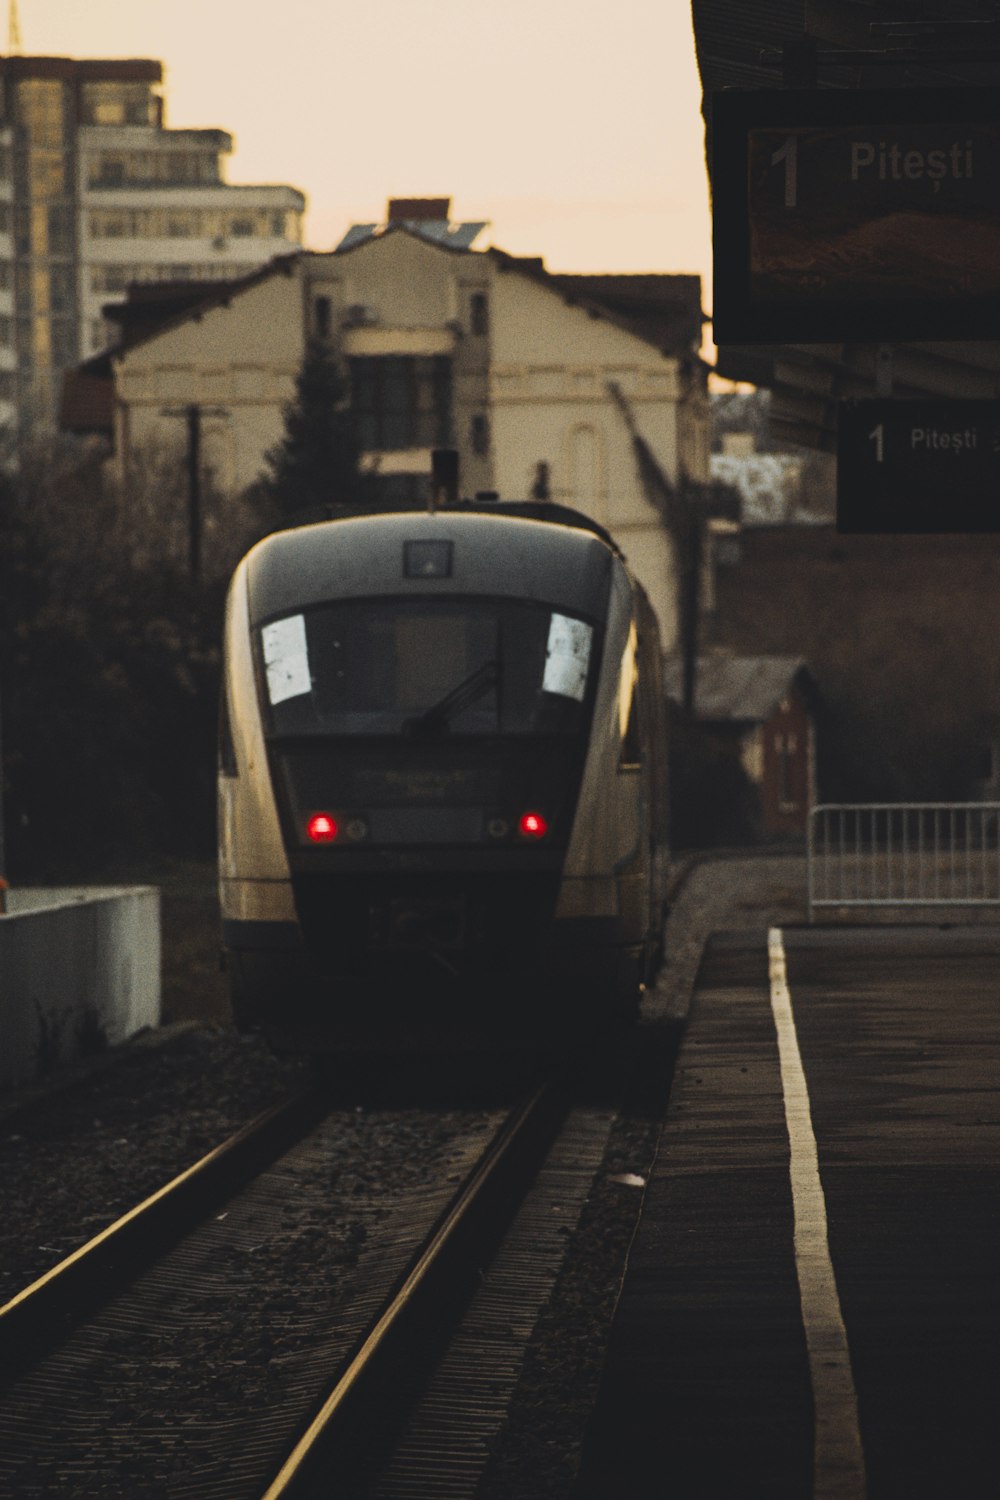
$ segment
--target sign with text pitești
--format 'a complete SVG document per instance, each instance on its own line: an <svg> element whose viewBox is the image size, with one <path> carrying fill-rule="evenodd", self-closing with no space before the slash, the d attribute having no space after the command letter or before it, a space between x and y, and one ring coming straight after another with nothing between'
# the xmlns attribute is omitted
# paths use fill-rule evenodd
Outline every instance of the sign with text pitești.
<svg viewBox="0 0 1000 1500"><path fill-rule="evenodd" d="M714 335L717 343L778 343L995 338L1000 336L1000 89L899 90L722 91L712 97L713 167Z"/></svg>
<svg viewBox="0 0 1000 1500"><path fill-rule="evenodd" d="M839 409L837 468L837 529L844 533L1000 533L1000 401L951 400L882 400L846 402Z"/></svg>

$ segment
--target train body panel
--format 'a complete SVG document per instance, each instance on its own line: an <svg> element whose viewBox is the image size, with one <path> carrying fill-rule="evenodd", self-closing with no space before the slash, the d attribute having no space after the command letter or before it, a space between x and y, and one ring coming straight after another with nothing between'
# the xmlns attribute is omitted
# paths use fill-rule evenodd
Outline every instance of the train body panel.
<svg viewBox="0 0 1000 1500"><path fill-rule="evenodd" d="M227 601L225 639L226 678L222 708L223 725L219 783L219 878L243 885L257 883L287 885L290 878L289 862L281 833L268 772L268 759L259 704L248 609L246 569L242 566L236 571ZM247 892L242 900L252 899Z"/></svg>
<svg viewBox="0 0 1000 1500"><path fill-rule="evenodd" d="M623 569L614 574L606 618L604 649L605 665L600 675L580 799L564 869L566 885L582 881L593 888L594 915L617 915L617 870L637 845L639 808L631 786L622 782L622 754L624 727L631 708L636 674L636 637L631 596ZM580 898L567 896L578 911Z"/></svg>
<svg viewBox="0 0 1000 1500"><path fill-rule="evenodd" d="M656 618L618 553L580 517L570 524L457 508L330 521L271 536L251 551L234 574L227 610L219 795L219 869L223 935L237 1021L310 1048L335 1045L350 1033L378 1033L395 1007L410 1017L468 1006L469 981L494 980L501 1010L572 1014L630 1003L652 964L662 925L665 864L663 715L655 712L662 684Z"/></svg>

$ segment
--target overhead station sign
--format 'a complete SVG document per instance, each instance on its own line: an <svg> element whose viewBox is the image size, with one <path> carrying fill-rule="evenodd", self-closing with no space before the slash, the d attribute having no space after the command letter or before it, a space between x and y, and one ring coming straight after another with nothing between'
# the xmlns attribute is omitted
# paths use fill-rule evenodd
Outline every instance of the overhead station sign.
<svg viewBox="0 0 1000 1500"><path fill-rule="evenodd" d="M712 98L713 167L714 331L717 343L779 343L1000 338L1000 89L895 90L874 92L841 90L723 91Z"/></svg>
<svg viewBox="0 0 1000 1500"><path fill-rule="evenodd" d="M885 400L845 402L839 410L837 481L837 528L843 533L1000 533L1000 401L952 400Z"/></svg>

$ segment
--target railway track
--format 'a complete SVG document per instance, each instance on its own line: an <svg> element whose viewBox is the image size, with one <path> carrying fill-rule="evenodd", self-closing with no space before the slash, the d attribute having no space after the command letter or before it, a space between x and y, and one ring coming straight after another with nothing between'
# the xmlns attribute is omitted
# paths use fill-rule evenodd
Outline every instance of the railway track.
<svg viewBox="0 0 1000 1500"><path fill-rule="evenodd" d="M0 1307L0 1384L6 1385L63 1338L131 1276L135 1276L166 1246L174 1243L297 1140L322 1116L322 1101L318 1095L303 1093L266 1112L126 1213Z"/></svg>
<svg viewBox="0 0 1000 1500"><path fill-rule="evenodd" d="M436 1116L400 1173L394 1196L351 1210L354 1245L337 1214L330 1185L330 1161L352 1159L400 1125L324 1108L317 1096L305 1096L257 1121L0 1309L0 1495L218 1497L297 1497L319 1493L332 1466L343 1494L361 1493L394 1411L401 1425L422 1373L480 1277L561 1125L567 1106L553 1085L538 1085L510 1111Z"/></svg>

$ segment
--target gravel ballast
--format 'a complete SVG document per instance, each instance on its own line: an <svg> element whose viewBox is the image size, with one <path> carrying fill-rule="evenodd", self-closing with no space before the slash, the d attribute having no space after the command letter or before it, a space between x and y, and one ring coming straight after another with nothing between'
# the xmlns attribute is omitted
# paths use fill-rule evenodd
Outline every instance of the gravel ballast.
<svg viewBox="0 0 1000 1500"><path fill-rule="evenodd" d="M660 979L644 1001L642 1022L624 1044L613 1083L615 1115L606 1155L576 1230L568 1239L564 1268L535 1328L505 1428L500 1433L480 1494L487 1500L553 1500L572 1493L588 1416L598 1389L607 1334L668 1096L672 1061L705 938L712 930L803 920L805 871L802 858L750 856L694 863L679 886L667 933L667 956ZM124 1049L114 1062L47 1092L13 1112L0 1110L0 1302L10 1296L256 1115L309 1080L306 1065L273 1057L262 1042L219 1027L193 1028Z"/></svg>

